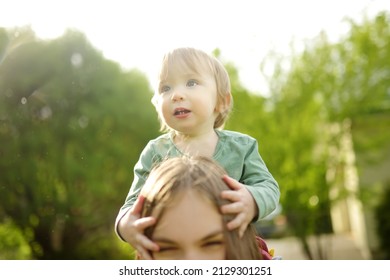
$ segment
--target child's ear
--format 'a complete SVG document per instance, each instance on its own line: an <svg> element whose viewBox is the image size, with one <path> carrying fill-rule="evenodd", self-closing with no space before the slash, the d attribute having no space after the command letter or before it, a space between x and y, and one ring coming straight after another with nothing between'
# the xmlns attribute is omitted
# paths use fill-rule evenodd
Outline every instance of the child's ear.
<svg viewBox="0 0 390 280"><path fill-rule="evenodd" d="M216 109L217 109L218 112L223 112L227 110L230 106L232 97L230 93L227 93L222 100L222 102L218 105Z"/></svg>

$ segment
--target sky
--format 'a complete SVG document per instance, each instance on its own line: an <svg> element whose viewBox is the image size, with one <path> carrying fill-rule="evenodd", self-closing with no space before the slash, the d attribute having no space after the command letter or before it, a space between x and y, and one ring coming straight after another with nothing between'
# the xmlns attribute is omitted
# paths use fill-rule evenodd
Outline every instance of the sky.
<svg viewBox="0 0 390 280"><path fill-rule="evenodd" d="M150 81L154 80L159 63L164 52L172 48L185 46L199 48L210 53L216 48L220 49L222 62L231 62L237 67L241 81L246 88L256 93L266 94L267 86L260 72L260 63L270 50L287 55L291 51L290 44L293 40L296 48L302 47L304 41L311 40L322 31L326 32L331 41L336 41L349 30L344 18L351 18L360 23L365 15L372 19L379 11L390 10L390 2L386 0L224 0L88 0L0 0L0 27L9 28L30 25L40 39L50 39L59 37L68 29L75 29L84 33L92 45L108 59L118 62L124 70L135 68L145 73Z"/></svg>

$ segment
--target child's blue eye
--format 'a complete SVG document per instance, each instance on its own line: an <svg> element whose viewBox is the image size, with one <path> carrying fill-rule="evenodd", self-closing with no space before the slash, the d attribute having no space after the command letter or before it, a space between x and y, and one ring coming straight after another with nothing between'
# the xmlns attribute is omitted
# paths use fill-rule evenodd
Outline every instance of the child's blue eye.
<svg viewBox="0 0 390 280"><path fill-rule="evenodd" d="M190 80L187 82L187 86L190 87L192 87L198 84L198 82L194 80Z"/></svg>
<svg viewBox="0 0 390 280"><path fill-rule="evenodd" d="M160 88L159 92L162 93L166 92L170 90L170 87L168 86L164 86L160 87Z"/></svg>

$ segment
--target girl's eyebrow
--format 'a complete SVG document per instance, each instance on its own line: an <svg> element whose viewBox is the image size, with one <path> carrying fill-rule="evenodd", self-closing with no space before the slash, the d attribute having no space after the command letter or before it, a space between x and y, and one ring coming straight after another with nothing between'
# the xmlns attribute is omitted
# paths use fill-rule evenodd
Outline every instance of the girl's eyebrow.
<svg viewBox="0 0 390 280"><path fill-rule="evenodd" d="M215 231L210 233L201 239L202 241L210 239L217 237L219 237L219 235L223 235L223 230L219 230L219 229Z"/></svg>
<svg viewBox="0 0 390 280"><path fill-rule="evenodd" d="M168 244L175 244L175 241L171 240L167 238L161 237L159 238L158 236L157 238L153 238L153 241L156 242Z"/></svg>

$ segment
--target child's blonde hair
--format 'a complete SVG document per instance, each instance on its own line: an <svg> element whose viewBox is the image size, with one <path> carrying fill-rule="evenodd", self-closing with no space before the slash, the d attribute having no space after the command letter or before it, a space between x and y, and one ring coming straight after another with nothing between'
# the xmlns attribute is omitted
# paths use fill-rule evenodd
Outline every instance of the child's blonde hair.
<svg viewBox="0 0 390 280"><path fill-rule="evenodd" d="M218 129L223 127L232 109L233 103L233 99L231 93L231 87L229 75L221 62L214 57L201 50L193 48L177 48L165 54L163 58L162 63L158 77L158 84L167 79L170 69L177 67L186 71L199 74L206 70L214 77L216 83L217 95L217 107L224 109L218 113L214 123L214 128ZM161 128L160 126L161 131L170 131L170 129L161 117L160 113L157 106L158 86L152 101L157 110Z"/></svg>
<svg viewBox="0 0 390 280"><path fill-rule="evenodd" d="M197 156L199 157L184 157L168 158L155 167L150 174L142 190L140 195L145 198L141 213L141 217L146 217L150 216L154 213L157 217L157 223L149 227L145 230L145 234L149 239L153 239L153 234L158 222L164 214L165 210L175 206L171 203L176 196L189 191L197 192L207 200L211 202L220 214L224 225L224 237L226 244L226 259L239 259L243 260L258 259L262 259L256 240L254 227L251 225L246 229L242 238L239 237L238 230L228 230L226 224L234 218L234 215L221 214L220 206L230 203L221 197L221 192L230 189L221 178L226 172L216 162L209 158Z"/></svg>

